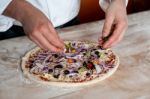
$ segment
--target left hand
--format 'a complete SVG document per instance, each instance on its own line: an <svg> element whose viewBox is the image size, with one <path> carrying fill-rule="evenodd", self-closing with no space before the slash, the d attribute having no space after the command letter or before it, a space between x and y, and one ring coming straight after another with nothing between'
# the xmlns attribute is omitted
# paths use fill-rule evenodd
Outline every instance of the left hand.
<svg viewBox="0 0 150 99"><path fill-rule="evenodd" d="M102 45L103 48L109 48L115 45L120 41L121 41L123 37L128 25L126 24L128 24L126 11L126 7L125 0L112 0L111 4L109 6L106 11L106 16L102 32L102 37L99 38L99 44ZM107 41L106 38L104 41L104 37L105 38L108 37Z"/></svg>

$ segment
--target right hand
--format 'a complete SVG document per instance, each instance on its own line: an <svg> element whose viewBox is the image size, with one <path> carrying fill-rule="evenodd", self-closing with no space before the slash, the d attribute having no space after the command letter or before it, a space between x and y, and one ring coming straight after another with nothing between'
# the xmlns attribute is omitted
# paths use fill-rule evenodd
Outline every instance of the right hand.
<svg viewBox="0 0 150 99"><path fill-rule="evenodd" d="M123 37L126 30L128 26L128 21L126 11L126 5L125 0L112 0L112 1L106 11L106 16L102 32L102 36L100 36L99 40L99 44L102 45L103 48L108 48L112 47L122 40Z"/></svg>
<svg viewBox="0 0 150 99"><path fill-rule="evenodd" d="M58 52L63 50L64 46L64 43L63 42L58 35L54 28L52 24L48 19L41 11L34 7L32 5L25 1L21 1L20 7L22 11L18 11L18 14L19 13L16 19L20 19L18 20L22 23L23 27L24 30L28 37L33 41L39 46L44 49L48 49L52 51ZM12 3L16 4L19 0L13 0ZM21 15L19 12L23 12ZM15 12L16 13L17 13L17 8ZM18 10L20 10L19 8ZM11 4L10 5L11 7Z"/></svg>

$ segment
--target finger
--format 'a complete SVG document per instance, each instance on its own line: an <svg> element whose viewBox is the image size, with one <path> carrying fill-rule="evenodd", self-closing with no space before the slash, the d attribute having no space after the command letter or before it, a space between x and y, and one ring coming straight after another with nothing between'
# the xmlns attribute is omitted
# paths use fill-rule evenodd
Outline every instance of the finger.
<svg viewBox="0 0 150 99"><path fill-rule="evenodd" d="M58 38L52 34L48 33L43 33L42 35L46 38L49 43L57 48L62 49L63 49L63 45L62 44Z"/></svg>
<svg viewBox="0 0 150 99"><path fill-rule="evenodd" d="M112 45L114 45L122 39L125 29L124 30L124 26L121 22L119 25L118 23L116 27L115 28L115 29L112 34L110 38L104 43L103 48L107 48L111 46Z"/></svg>
<svg viewBox="0 0 150 99"><path fill-rule="evenodd" d="M59 48L62 49L63 49L64 45L59 38L59 36L58 36L56 31L53 29L50 30L49 28L44 30L43 31L43 35L49 42L50 43L54 46Z"/></svg>
<svg viewBox="0 0 150 99"><path fill-rule="evenodd" d="M102 37L98 39L99 45L102 46L103 45L103 41Z"/></svg>
<svg viewBox="0 0 150 99"><path fill-rule="evenodd" d="M52 34L53 32L55 36L59 39L60 43L64 46L64 42L60 37L56 31L55 28L52 27L51 24L48 24L49 27L52 32Z"/></svg>
<svg viewBox="0 0 150 99"><path fill-rule="evenodd" d="M64 47L64 41L62 38L61 39L59 35L58 38L62 44L63 46L62 46L64 50L65 45Z"/></svg>
<svg viewBox="0 0 150 99"><path fill-rule="evenodd" d="M49 43L49 41L47 41L47 40L43 35L39 33L39 34L34 36L35 38L39 43L41 45L45 48L55 52L59 52L58 48L57 48Z"/></svg>
<svg viewBox="0 0 150 99"><path fill-rule="evenodd" d="M29 38L39 46L40 48L45 49L46 49L44 46L39 43L40 42L33 37L31 35Z"/></svg>
<svg viewBox="0 0 150 99"><path fill-rule="evenodd" d="M117 40L111 43L111 44L106 47L109 48L110 48L114 46L121 41L124 35L124 32L123 34L119 34L121 35L116 39Z"/></svg>
<svg viewBox="0 0 150 99"><path fill-rule="evenodd" d="M64 43L64 40L60 38L59 38L62 43Z"/></svg>
<svg viewBox="0 0 150 99"><path fill-rule="evenodd" d="M60 38L59 37L60 40L63 44L63 49L65 47L64 44L64 40Z"/></svg>
<svg viewBox="0 0 150 99"><path fill-rule="evenodd" d="M109 45L108 48L112 47L116 45L118 44L116 43L119 43L122 39L124 35L124 32L122 35L121 33L117 40Z"/></svg>
<svg viewBox="0 0 150 99"><path fill-rule="evenodd" d="M102 36L105 37L107 37L109 34L111 30L112 25L114 20L114 17L111 15L107 14L106 17L103 28L102 32Z"/></svg>

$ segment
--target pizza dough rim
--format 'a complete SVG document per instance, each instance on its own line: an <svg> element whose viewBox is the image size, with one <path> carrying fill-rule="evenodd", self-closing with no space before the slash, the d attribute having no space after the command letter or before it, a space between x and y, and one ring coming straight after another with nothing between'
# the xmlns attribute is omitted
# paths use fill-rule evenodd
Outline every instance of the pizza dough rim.
<svg viewBox="0 0 150 99"><path fill-rule="evenodd" d="M41 80L38 76L35 75L35 76L31 74L27 71L29 71L29 69L25 68L25 64L29 57L30 57L30 53L32 53L37 51L41 48L38 47L36 47L30 50L30 51L26 53L24 57L22 58L21 63L21 68L25 77L29 78L29 79L42 84L47 85L55 86L60 87L81 87L95 84L107 78L113 74L117 69L119 66L120 61L119 63L119 58L115 53L114 55L116 56L115 67L111 69L105 74L100 74L99 77L96 78L92 80L83 82L76 82L78 83L74 82L76 83L70 82L59 82L49 81L45 81Z"/></svg>

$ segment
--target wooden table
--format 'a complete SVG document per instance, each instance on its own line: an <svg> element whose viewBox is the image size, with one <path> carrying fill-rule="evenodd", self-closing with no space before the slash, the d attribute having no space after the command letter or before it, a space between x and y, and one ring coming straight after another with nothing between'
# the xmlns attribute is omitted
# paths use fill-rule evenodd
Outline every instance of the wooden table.
<svg viewBox="0 0 150 99"><path fill-rule="evenodd" d="M23 78L19 69L20 65L19 63L21 58L24 54L27 51L36 45L30 41L27 37L22 37L0 41L0 99L45 99L49 98L66 99L136 99L150 99L150 11L146 11L148 12L143 12L131 15L129 15L129 27L127 32L122 42L117 45L113 50L117 53L120 58L120 65L117 71L109 78L95 85L84 88L60 88L49 86L45 86L33 83L33 82ZM103 21L96 22L90 23L85 24L62 29L58 30L62 38L66 40L86 40L97 41L99 35L103 25Z"/></svg>

